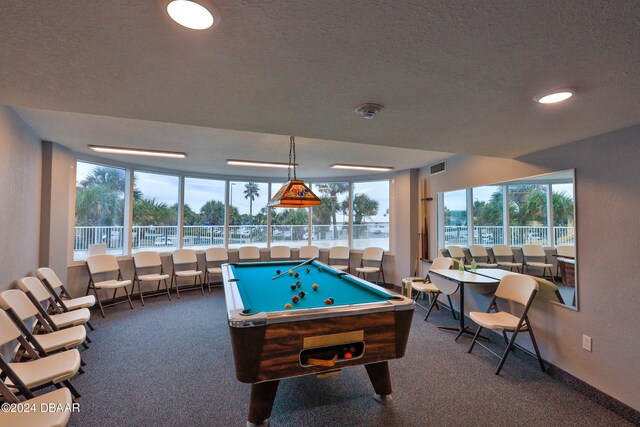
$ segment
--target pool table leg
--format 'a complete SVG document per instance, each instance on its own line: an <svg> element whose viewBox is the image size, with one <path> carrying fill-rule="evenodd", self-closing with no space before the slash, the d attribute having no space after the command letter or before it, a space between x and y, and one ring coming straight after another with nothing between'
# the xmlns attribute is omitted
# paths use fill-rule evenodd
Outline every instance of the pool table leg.
<svg viewBox="0 0 640 427"><path fill-rule="evenodd" d="M388 361L369 364L364 364L374 389L376 400L383 402L391 400L392 389Z"/></svg>
<svg viewBox="0 0 640 427"><path fill-rule="evenodd" d="M264 425L268 425L267 421L271 414L272 409L279 383L279 380L275 380L264 382L251 384L250 400L247 427Z"/></svg>

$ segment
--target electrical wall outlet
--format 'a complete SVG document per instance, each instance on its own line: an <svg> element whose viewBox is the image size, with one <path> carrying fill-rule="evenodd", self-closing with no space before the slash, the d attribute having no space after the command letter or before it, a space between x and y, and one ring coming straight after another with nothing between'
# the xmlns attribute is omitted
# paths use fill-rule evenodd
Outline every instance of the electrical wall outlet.
<svg viewBox="0 0 640 427"><path fill-rule="evenodd" d="M592 351L592 339L590 336L584 335L583 334L582 341L582 348L590 352Z"/></svg>

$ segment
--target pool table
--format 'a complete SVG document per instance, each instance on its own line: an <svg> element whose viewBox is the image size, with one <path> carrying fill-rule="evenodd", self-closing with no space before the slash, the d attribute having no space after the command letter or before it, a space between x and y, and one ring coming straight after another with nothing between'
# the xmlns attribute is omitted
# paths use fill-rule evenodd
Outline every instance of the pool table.
<svg viewBox="0 0 640 427"><path fill-rule="evenodd" d="M415 303L410 299L314 260L290 272L303 261L290 261L223 264L222 271L229 326L236 376L239 381L251 384L247 426L267 424L280 379L315 374L320 377L338 374L342 368L364 364L378 400L390 400L391 388L388 360L404 356Z"/></svg>

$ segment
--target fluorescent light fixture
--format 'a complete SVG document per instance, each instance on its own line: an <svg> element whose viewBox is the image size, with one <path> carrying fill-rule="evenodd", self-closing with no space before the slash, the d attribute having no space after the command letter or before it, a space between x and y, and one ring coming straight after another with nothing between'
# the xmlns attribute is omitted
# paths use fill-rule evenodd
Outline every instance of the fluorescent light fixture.
<svg viewBox="0 0 640 427"><path fill-rule="evenodd" d="M116 147L92 145L87 146L92 150L96 152L110 154L120 154L142 156L173 158L183 159L187 157L186 153L182 152L163 151L159 150L137 149L132 148Z"/></svg>
<svg viewBox="0 0 640 427"><path fill-rule="evenodd" d="M536 102L543 104L551 104L561 102L566 100L572 97L577 89L573 88L562 88L560 89L556 89L542 93L538 95L533 98Z"/></svg>
<svg viewBox="0 0 640 427"><path fill-rule="evenodd" d="M167 12L172 19L179 24L190 29L201 30L207 29L218 23L220 19L219 13L212 12L200 4L193 1L185 0L172 0L167 6ZM213 18L215 14L217 19Z"/></svg>
<svg viewBox="0 0 640 427"><path fill-rule="evenodd" d="M371 171L376 171L381 172L386 171L390 171L394 169L393 167L381 166L356 165L346 164L335 164L331 166L331 168L340 169L356 170Z"/></svg>
<svg viewBox="0 0 640 427"><path fill-rule="evenodd" d="M256 161L227 159L227 164L233 166L243 166L256 167L275 168L279 168L286 169L289 167L289 163L274 162ZM297 166L297 164L294 165Z"/></svg>

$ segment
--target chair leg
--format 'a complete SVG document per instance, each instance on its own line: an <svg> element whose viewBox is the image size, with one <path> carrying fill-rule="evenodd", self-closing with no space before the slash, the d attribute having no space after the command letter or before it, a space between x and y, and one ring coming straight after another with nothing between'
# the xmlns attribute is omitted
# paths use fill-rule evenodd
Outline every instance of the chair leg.
<svg viewBox="0 0 640 427"><path fill-rule="evenodd" d="M376 284L379 284L380 275L380 271L379 269L377 275L376 280Z"/></svg>
<svg viewBox="0 0 640 427"><path fill-rule="evenodd" d="M483 328L479 326L478 329L474 335L472 342L468 350L468 353L471 353L480 334Z"/></svg>
<svg viewBox="0 0 640 427"><path fill-rule="evenodd" d="M94 331L95 329L88 320L86 323L86 325L91 329L89 330Z"/></svg>
<svg viewBox="0 0 640 427"><path fill-rule="evenodd" d="M75 398L77 398L81 397L81 396L77 390L75 388L70 382L69 380L64 380L63 383L69 390Z"/></svg>
<svg viewBox="0 0 640 427"><path fill-rule="evenodd" d="M380 271L382 275L383 284L386 284L386 280L384 275L384 271L381 265Z"/></svg>
<svg viewBox="0 0 640 427"><path fill-rule="evenodd" d="M436 306L437 302L437 298L439 294L438 292L434 297L433 295L433 299L430 305L424 320L425 321L427 320L435 304Z"/></svg>
<svg viewBox="0 0 640 427"><path fill-rule="evenodd" d="M94 286L93 290L101 312L103 318L105 318L105 314L104 309L102 305L102 303L98 295L97 290Z"/></svg>
<svg viewBox="0 0 640 427"><path fill-rule="evenodd" d="M199 275L195 277L194 284L195 285L196 280L200 282L200 284L202 295L204 295L204 285L202 279L203 278Z"/></svg>
<svg viewBox="0 0 640 427"><path fill-rule="evenodd" d="M180 299L179 292L178 280L177 276L174 275L172 278L172 284L176 285L175 286L177 298ZM175 280L174 282L174 278L175 276Z"/></svg>
<svg viewBox="0 0 640 427"><path fill-rule="evenodd" d="M89 349L89 347L86 342L83 342L82 345L85 349Z"/></svg>
<svg viewBox="0 0 640 427"><path fill-rule="evenodd" d="M124 291L126 296L128 300L129 306L130 304L130 309L134 309L131 298L126 286L124 286Z"/></svg>
<svg viewBox="0 0 640 427"><path fill-rule="evenodd" d="M498 366L495 372L495 375L499 375L500 372L511 350L520 331L520 329L516 329L513 333L512 337L507 346L505 350Z"/></svg>
<svg viewBox="0 0 640 427"><path fill-rule="evenodd" d="M169 301L171 301L170 290L168 285L166 279L164 279L165 288L168 298Z"/></svg>
<svg viewBox="0 0 640 427"><path fill-rule="evenodd" d="M527 319L528 330L531 338L531 340L535 350L536 355L542 371L546 372L544 365L543 360L539 351L539 349L532 329Z"/></svg>
<svg viewBox="0 0 640 427"><path fill-rule="evenodd" d="M141 284L140 280L137 281L138 285L138 290L139 296L141 300L142 306L144 306L145 305L142 292L141 289ZM133 293L135 286L135 281L134 284L132 288L132 293Z"/></svg>
<svg viewBox="0 0 640 427"><path fill-rule="evenodd" d="M454 308L453 307L451 299L449 294L448 296L447 294L447 298L449 303L449 307L452 314L454 320L458 320L457 319Z"/></svg>

